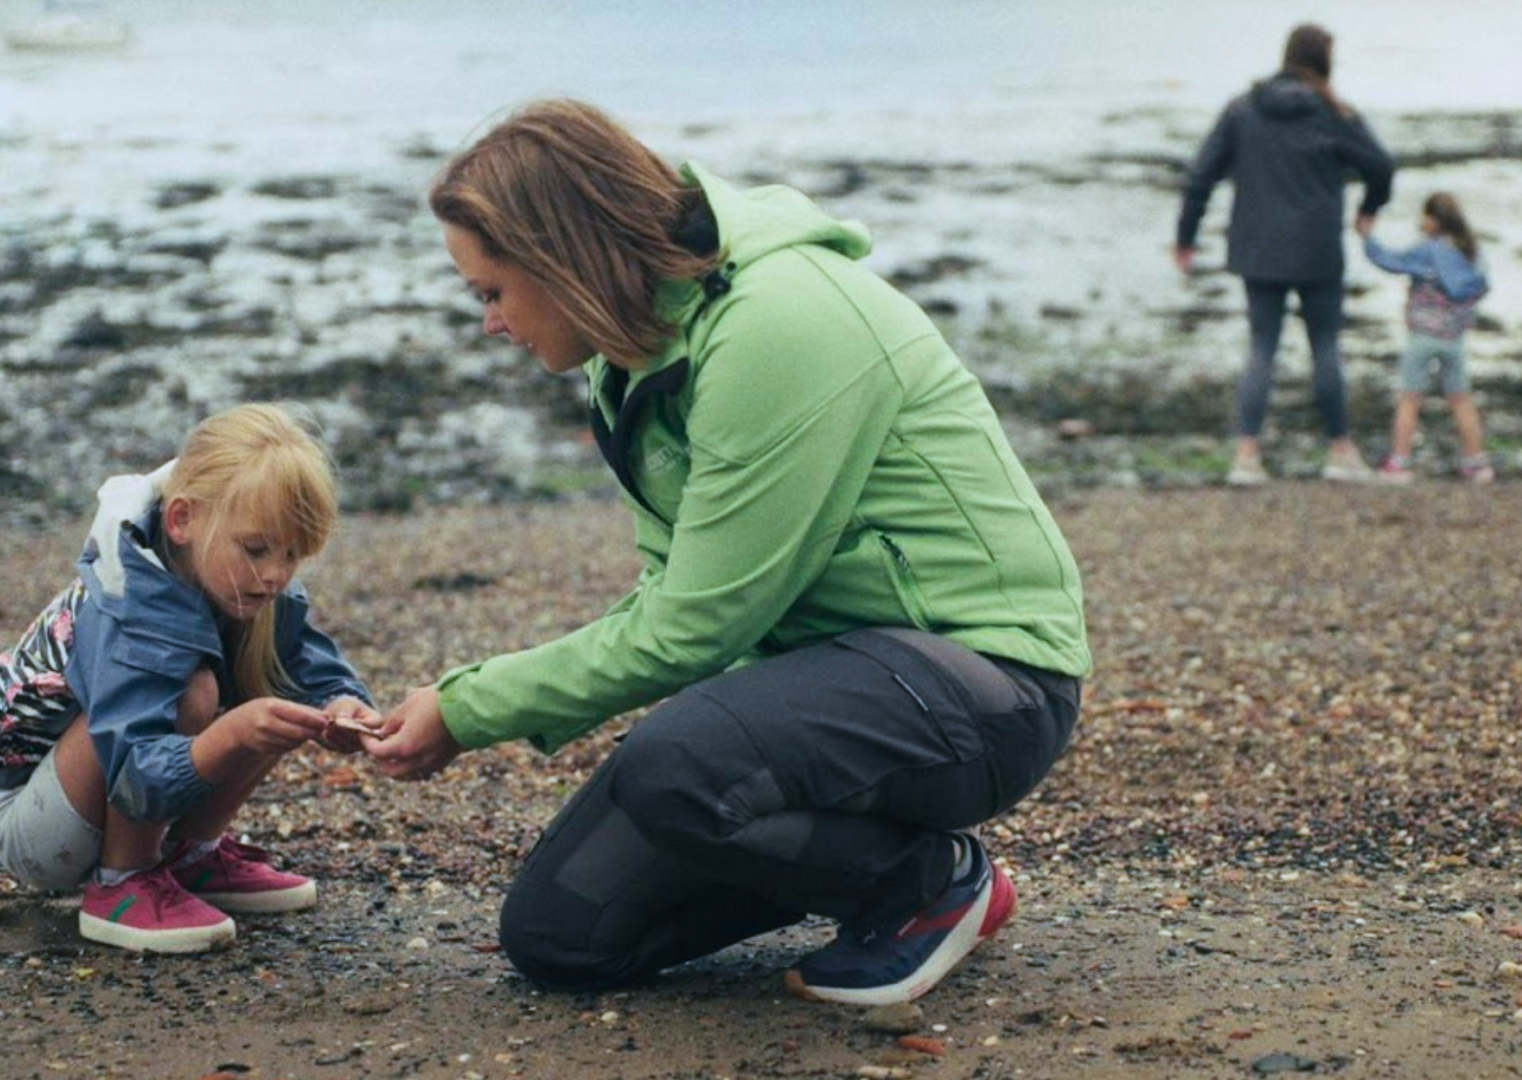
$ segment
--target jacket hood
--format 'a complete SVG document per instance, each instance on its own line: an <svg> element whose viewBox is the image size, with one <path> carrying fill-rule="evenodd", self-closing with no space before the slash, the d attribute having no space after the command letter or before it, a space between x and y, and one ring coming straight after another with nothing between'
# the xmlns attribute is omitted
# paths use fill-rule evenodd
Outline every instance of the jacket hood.
<svg viewBox="0 0 1522 1080"><path fill-rule="evenodd" d="M205 596L195 586L166 569L153 548L153 540L161 526L156 505L136 521L121 523L113 536L112 555L104 558L93 534L76 565L90 593L103 613L119 622L126 632L162 639L220 658L222 647ZM209 610L207 619L186 619L186 612L204 607Z"/></svg>
<svg viewBox="0 0 1522 1080"><path fill-rule="evenodd" d="M1293 119L1312 114L1325 106L1323 98L1309 85L1302 80L1290 74L1281 72L1254 85L1249 94L1253 106L1262 114L1273 119Z"/></svg>
<svg viewBox="0 0 1522 1080"><path fill-rule="evenodd" d="M714 175L700 165L689 162L680 166L680 176L690 186L700 186L705 193L717 225L723 261L715 273L726 282L755 262L776 251L796 246L821 245L856 260L869 254L873 245L867 227L858 221L832 218L799 191L779 184L740 189ZM707 295L712 295L715 281L666 281L655 299L657 308L667 323L684 327L703 306ZM719 294L728 290L720 283Z"/></svg>
<svg viewBox="0 0 1522 1080"><path fill-rule="evenodd" d="M720 245L726 256L726 268L736 271L777 250L800 245L822 245L857 260L871 251L871 235L861 222L832 218L798 190L778 184L740 190L693 162L682 165L681 174L686 182L702 187L718 224Z"/></svg>

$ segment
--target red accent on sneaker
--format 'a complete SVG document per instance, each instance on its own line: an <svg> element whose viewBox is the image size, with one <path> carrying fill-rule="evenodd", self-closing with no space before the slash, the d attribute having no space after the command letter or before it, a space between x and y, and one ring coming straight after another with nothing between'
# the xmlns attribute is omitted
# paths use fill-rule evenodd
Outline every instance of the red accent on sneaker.
<svg viewBox="0 0 1522 1080"><path fill-rule="evenodd" d="M980 940L990 937L1015 915L1018 907L1018 899L1015 887L1001 867L990 859L990 868L992 875L992 887L989 905L979 930L978 936Z"/></svg>
<svg viewBox="0 0 1522 1080"><path fill-rule="evenodd" d="M256 913L273 913L300 910L314 906L316 902L316 885L309 877L279 870L272 866L270 856L262 849L223 835L215 849L192 863L174 868L174 876L190 892L225 911Z"/></svg>
<svg viewBox="0 0 1522 1080"><path fill-rule="evenodd" d="M952 929L962 920L974 904L970 902L932 916L919 916L909 921L894 935L896 939L901 940L928 933Z"/></svg>
<svg viewBox="0 0 1522 1080"><path fill-rule="evenodd" d="M219 910L187 892L164 863L135 875L114 886L108 886L92 881L85 884L79 918L80 932L84 938L136 952L183 953L199 952L229 946L236 936L235 923Z"/></svg>

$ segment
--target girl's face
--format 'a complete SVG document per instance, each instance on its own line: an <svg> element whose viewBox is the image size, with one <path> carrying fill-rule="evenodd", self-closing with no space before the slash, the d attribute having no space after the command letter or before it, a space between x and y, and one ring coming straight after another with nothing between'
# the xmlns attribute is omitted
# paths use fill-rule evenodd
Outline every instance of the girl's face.
<svg viewBox="0 0 1522 1080"><path fill-rule="evenodd" d="M249 621L287 589L301 561L293 549L281 546L275 538L263 534L235 515L227 515L213 527L213 515L207 507L174 497L164 506L164 524L172 542L186 553L190 577L222 614L239 621Z"/></svg>
<svg viewBox="0 0 1522 1080"><path fill-rule="evenodd" d="M1428 214L1423 214L1420 220L1420 231L1425 235L1429 237L1436 237L1440 236L1442 232L1441 227L1435 218Z"/></svg>
<svg viewBox="0 0 1522 1080"><path fill-rule="evenodd" d="M512 343L531 352L548 372L555 374L568 372L584 365L596 352L537 280L517 266L489 257L475 233L447 223L443 225L445 244L461 276L480 299L484 307L483 331L490 336L506 336Z"/></svg>

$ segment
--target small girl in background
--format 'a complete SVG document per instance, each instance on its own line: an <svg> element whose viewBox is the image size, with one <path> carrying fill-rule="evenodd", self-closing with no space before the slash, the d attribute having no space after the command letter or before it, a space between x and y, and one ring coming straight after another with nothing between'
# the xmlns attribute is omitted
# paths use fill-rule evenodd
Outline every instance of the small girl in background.
<svg viewBox="0 0 1522 1080"><path fill-rule="evenodd" d="M1473 401L1463 347L1463 335L1473 322L1475 305L1488 290L1488 282L1478 263L1478 245L1455 198L1448 193L1435 193L1425 202L1420 227L1426 239L1407 251L1391 251L1372 237L1372 224L1359 220L1367 257L1380 268L1411 277L1405 316L1410 337L1399 367L1397 404L1392 429L1390 454L1379 471L1381 480L1408 484L1413 478L1410 465L1422 398L1428 388L1432 363L1438 363L1441 387L1452 412L1461 447L1460 475L1471 483L1490 483L1495 475L1484 453L1481 420Z"/></svg>
<svg viewBox="0 0 1522 1080"><path fill-rule="evenodd" d="M194 952L224 946L235 937L235 924L224 912L285 912L313 906L317 892L311 879L274 868L265 853L224 834L236 812L282 756L315 737L340 750L358 750L354 735L333 725L379 721L366 689L332 640L309 624L307 597L293 577L301 562L323 549L338 515L330 460L314 436L278 405L244 405L206 419L191 432L178 459L148 477L119 477L101 487L101 506L73 583L54 598L0 662L0 870L37 889L66 890L84 884L79 923L83 937L135 951Z"/></svg>

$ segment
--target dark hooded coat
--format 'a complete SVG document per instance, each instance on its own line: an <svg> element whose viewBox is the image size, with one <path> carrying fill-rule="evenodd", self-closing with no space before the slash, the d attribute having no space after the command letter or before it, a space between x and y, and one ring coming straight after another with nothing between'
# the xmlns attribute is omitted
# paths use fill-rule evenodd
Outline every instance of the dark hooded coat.
<svg viewBox="0 0 1522 1080"><path fill-rule="evenodd" d="M1194 249L1199 227L1214 186L1227 177L1234 183L1234 194L1228 230L1228 271L1250 280L1296 283L1341 279L1345 268L1342 241L1345 184L1355 175L1365 185L1359 213L1374 214L1390 197L1395 162L1360 118L1337 108L1307 83L1287 72L1258 83L1228 104L1202 146L1186 180L1176 239L1179 248Z"/></svg>

